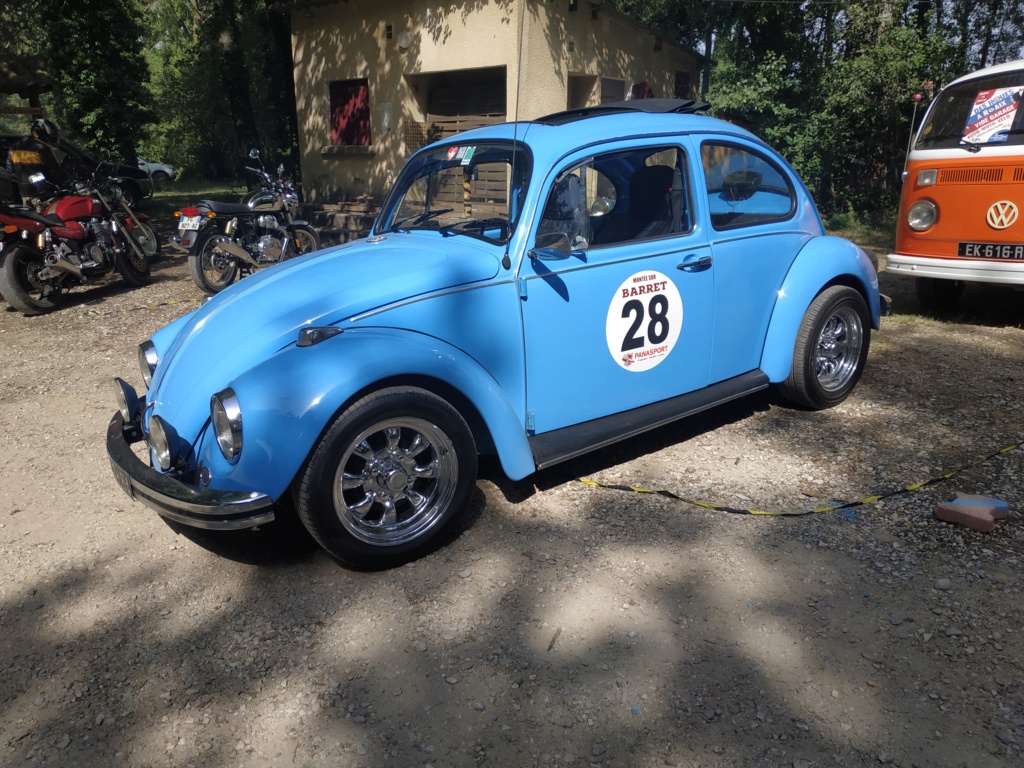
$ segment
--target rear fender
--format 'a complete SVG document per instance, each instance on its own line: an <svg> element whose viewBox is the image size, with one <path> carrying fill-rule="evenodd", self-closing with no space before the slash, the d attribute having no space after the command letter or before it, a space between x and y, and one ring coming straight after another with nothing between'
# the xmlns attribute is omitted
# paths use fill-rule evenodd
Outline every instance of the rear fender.
<svg viewBox="0 0 1024 768"><path fill-rule="evenodd" d="M865 252L854 244L841 238L828 236L811 239L799 253L779 292L770 322L762 355L761 368L773 383L784 381L790 374L796 337L806 311L816 296L828 286L838 284L848 285L861 293L869 307L871 328L878 330L880 319L880 301L877 275L872 262Z"/></svg>
<svg viewBox="0 0 1024 768"><path fill-rule="evenodd" d="M432 381L456 390L477 410L496 447L503 469L511 479L520 479L536 470L523 425L501 387L483 367L465 353L432 337L389 329L354 329L311 347L300 348L293 344L230 382L240 404L243 420L243 449L236 465L229 465L220 453L209 427L196 456L211 470L215 488L258 490L278 500L287 490L321 436L341 411L358 397L380 387L410 384L430 389ZM467 422L476 421L464 413Z"/></svg>

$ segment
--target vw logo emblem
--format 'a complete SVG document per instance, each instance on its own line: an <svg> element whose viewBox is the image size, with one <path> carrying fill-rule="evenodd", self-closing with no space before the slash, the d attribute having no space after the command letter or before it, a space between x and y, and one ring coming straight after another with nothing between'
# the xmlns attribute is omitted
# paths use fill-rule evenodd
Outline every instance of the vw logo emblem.
<svg viewBox="0 0 1024 768"><path fill-rule="evenodd" d="M1013 202L1004 200L1005 201L999 201L991 205L986 214L986 221L993 229L1002 230L1007 228L1014 224L1018 217L1018 211L1017 207Z"/></svg>

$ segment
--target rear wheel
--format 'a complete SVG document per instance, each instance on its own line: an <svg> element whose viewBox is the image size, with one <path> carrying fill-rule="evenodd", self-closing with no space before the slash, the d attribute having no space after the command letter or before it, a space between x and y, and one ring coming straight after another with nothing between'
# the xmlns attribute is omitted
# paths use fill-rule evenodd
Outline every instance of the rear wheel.
<svg viewBox="0 0 1024 768"><path fill-rule="evenodd" d="M338 417L317 446L301 474L296 491L296 508L301 521L320 544L338 560L354 567L368 569L390 568L418 558L443 543L466 507L476 479L477 457L474 437L460 414L447 402L424 389L397 387L374 392L353 404Z"/></svg>
<svg viewBox="0 0 1024 768"><path fill-rule="evenodd" d="M215 246L220 242L231 239L217 232L208 232L199 236L188 258L189 273L195 284L207 294L215 294L227 287L235 280L238 270L236 261L233 257L215 252Z"/></svg>
<svg viewBox="0 0 1024 768"><path fill-rule="evenodd" d="M59 282L44 281L39 275L45 267L42 253L22 246L13 246L6 250L0 275L0 292L12 307L26 315L38 315L50 312L58 308L62 302L63 290Z"/></svg>
<svg viewBox="0 0 1024 768"><path fill-rule="evenodd" d="M924 309L934 312L940 312L952 310L956 305L963 294L966 286L962 281L933 278L915 278L915 290L919 302Z"/></svg>
<svg viewBox="0 0 1024 768"><path fill-rule="evenodd" d="M870 340L870 323L867 305L859 292L846 286L832 286L818 295L807 310L797 334L790 376L780 386L781 393L792 402L813 409L825 409L839 404L850 394L862 374L868 353Z"/></svg>

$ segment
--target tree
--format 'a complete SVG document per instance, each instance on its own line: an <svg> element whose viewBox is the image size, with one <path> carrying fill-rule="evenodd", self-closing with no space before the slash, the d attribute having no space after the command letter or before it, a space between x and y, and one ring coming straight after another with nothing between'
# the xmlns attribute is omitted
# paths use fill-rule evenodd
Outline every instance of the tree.
<svg viewBox="0 0 1024 768"><path fill-rule="evenodd" d="M76 137L87 147L99 154L108 154L133 163L136 155L135 143L141 127L154 120L151 97L146 87L149 77L148 67L142 53L143 30L139 20L139 11L133 0L43 0L41 21L48 41L48 69L55 86L54 96L56 117L61 129Z"/></svg>

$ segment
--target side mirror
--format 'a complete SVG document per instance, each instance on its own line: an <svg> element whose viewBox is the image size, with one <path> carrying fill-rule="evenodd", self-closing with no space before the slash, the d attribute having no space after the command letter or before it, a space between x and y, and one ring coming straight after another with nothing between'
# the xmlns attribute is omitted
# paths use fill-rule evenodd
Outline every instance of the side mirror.
<svg viewBox="0 0 1024 768"><path fill-rule="evenodd" d="M571 254L570 245L567 234L560 232L552 232L538 235L534 248L529 251L530 258L547 261L568 259Z"/></svg>
<svg viewBox="0 0 1024 768"><path fill-rule="evenodd" d="M260 155L258 148L252 148L249 152L249 157L253 159L259 159Z"/></svg>

